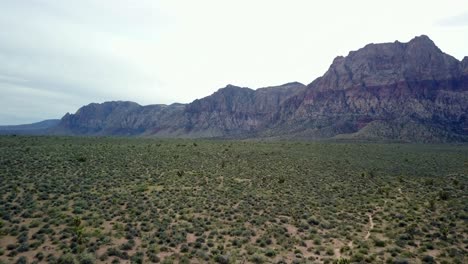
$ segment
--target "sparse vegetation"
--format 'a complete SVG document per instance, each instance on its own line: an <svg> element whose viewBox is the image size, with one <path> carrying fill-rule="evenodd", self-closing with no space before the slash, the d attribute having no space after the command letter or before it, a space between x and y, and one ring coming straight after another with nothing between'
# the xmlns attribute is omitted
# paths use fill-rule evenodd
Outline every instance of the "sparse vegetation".
<svg viewBox="0 0 468 264"><path fill-rule="evenodd" d="M190 263L194 261L201 263L356 263L465 263L468 244L466 187L468 183L467 169L468 145L434 145L292 142L268 142L165 140L144 139L2 136L0 143L0 263Z"/></svg>

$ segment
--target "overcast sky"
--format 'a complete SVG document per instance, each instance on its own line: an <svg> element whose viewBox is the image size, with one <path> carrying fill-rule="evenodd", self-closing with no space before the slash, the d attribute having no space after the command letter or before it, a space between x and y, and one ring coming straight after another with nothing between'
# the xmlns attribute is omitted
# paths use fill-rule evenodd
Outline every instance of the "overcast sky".
<svg viewBox="0 0 468 264"><path fill-rule="evenodd" d="M214 0L181 1L173 0L0 0L0 124L20 124L61 117L67 112L74 112L82 105L113 100L132 100L141 104L187 102L209 95L227 84L256 88L298 81L307 84L323 74L337 55L345 55L370 43L401 41L406 42L417 35L426 34L445 52L461 60L468 52L468 1L412 1L404 0L382 1L370 1L254 0L236 0L232 1Z"/></svg>

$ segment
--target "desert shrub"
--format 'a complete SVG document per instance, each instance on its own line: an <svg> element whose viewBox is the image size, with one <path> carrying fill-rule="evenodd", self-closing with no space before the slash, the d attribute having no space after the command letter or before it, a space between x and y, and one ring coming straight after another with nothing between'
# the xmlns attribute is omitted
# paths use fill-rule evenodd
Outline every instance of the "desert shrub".
<svg viewBox="0 0 468 264"><path fill-rule="evenodd" d="M386 244L385 241L376 239L374 239L374 245L377 247L385 247Z"/></svg>
<svg viewBox="0 0 468 264"><path fill-rule="evenodd" d="M43 260L45 256L43 252L38 252L35 256L35 258L39 260L39 261Z"/></svg>
<svg viewBox="0 0 468 264"><path fill-rule="evenodd" d="M424 255L426 256L423 256L421 260L422 260L423 263L436 263L435 259L432 256L428 255Z"/></svg>
<svg viewBox="0 0 468 264"><path fill-rule="evenodd" d="M57 259L53 254L49 254L46 258L47 262L50 263L57 263Z"/></svg>
<svg viewBox="0 0 468 264"><path fill-rule="evenodd" d="M27 258L25 256L21 256L21 258L20 256L16 262L16 264L27 264L28 262Z"/></svg>
<svg viewBox="0 0 468 264"><path fill-rule="evenodd" d="M424 182L425 185L430 186L434 185L434 180L432 179L426 179Z"/></svg>
<svg viewBox="0 0 468 264"><path fill-rule="evenodd" d="M8 250L12 250L16 249L18 245L14 244L8 244L6 248Z"/></svg>
<svg viewBox="0 0 468 264"><path fill-rule="evenodd" d="M83 253L78 256L78 260L80 264L93 264L95 263L95 259L91 254Z"/></svg>
<svg viewBox="0 0 468 264"><path fill-rule="evenodd" d="M184 244L183 243L180 249L181 252L184 253L188 252L189 250L189 249L188 245Z"/></svg>
<svg viewBox="0 0 468 264"><path fill-rule="evenodd" d="M264 263L265 261L265 260L261 255L255 254L250 257L250 261L252 261L254 263Z"/></svg>
<svg viewBox="0 0 468 264"><path fill-rule="evenodd" d="M357 253L353 255L350 260L352 262L362 262L364 259L364 255L360 253Z"/></svg>
<svg viewBox="0 0 468 264"><path fill-rule="evenodd" d="M315 245L321 245L322 243L321 239L319 238L315 238L313 242L314 242Z"/></svg>
<svg viewBox="0 0 468 264"><path fill-rule="evenodd" d="M268 257L274 257L276 255L276 251L273 249L268 249L265 251L265 255Z"/></svg>
<svg viewBox="0 0 468 264"><path fill-rule="evenodd" d="M333 264L349 264L351 263L349 259L344 258L340 258L338 259L333 261Z"/></svg>
<svg viewBox="0 0 468 264"><path fill-rule="evenodd" d="M130 259L131 263L134 264L142 264L144 259L144 254L142 252L138 252L134 254Z"/></svg>
<svg viewBox="0 0 468 264"><path fill-rule="evenodd" d="M152 253L148 253L150 254L146 254L148 255L148 260L149 258L150 262L154 263L158 263L160 262L160 258L156 255L158 254Z"/></svg>
<svg viewBox="0 0 468 264"><path fill-rule="evenodd" d="M21 243L17 249L17 251L21 253L21 252L25 252L29 251L29 244L26 242L22 243Z"/></svg>
<svg viewBox="0 0 468 264"><path fill-rule="evenodd" d="M190 258L186 255L184 255L180 257L179 260L179 264L190 264Z"/></svg>
<svg viewBox="0 0 468 264"><path fill-rule="evenodd" d="M60 256L57 262L59 264L77 264L77 262L73 255L68 253L69 254L65 254L61 256Z"/></svg>
<svg viewBox="0 0 468 264"><path fill-rule="evenodd" d="M31 222L29 226L30 228L34 228L39 227L40 223L39 221L35 220L31 221Z"/></svg>
<svg viewBox="0 0 468 264"><path fill-rule="evenodd" d="M306 221L310 224L308 225L315 226L316 226L320 224L320 223L317 219L310 217L312 218L310 218Z"/></svg>
<svg viewBox="0 0 468 264"><path fill-rule="evenodd" d="M225 264L229 264L229 257L225 255L219 255L215 256L215 259L214 259L216 263Z"/></svg>
<svg viewBox="0 0 468 264"><path fill-rule="evenodd" d="M450 193L447 191L440 191L438 195L441 200L445 200L444 201L449 199L450 197Z"/></svg>
<svg viewBox="0 0 468 264"><path fill-rule="evenodd" d="M129 256L127 252L123 252L116 248L108 248L106 253L107 253L108 256L114 256L118 257L122 259L129 259Z"/></svg>
<svg viewBox="0 0 468 264"><path fill-rule="evenodd" d="M134 247L135 243L133 239L130 239L129 241L125 243L120 246L120 249L123 250L127 251L132 249Z"/></svg>

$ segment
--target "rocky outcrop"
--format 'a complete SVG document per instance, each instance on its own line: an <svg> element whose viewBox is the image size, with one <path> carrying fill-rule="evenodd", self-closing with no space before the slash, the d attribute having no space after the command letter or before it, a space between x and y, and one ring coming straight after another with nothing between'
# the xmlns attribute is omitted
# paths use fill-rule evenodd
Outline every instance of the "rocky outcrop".
<svg viewBox="0 0 468 264"><path fill-rule="evenodd" d="M157 105L142 106L132 102L118 101L99 104L92 103L79 109L75 114L66 114L54 132L58 134L87 135L108 135L131 136L136 135L166 137L218 137L251 135L271 123L278 113L280 105L290 97L302 92L306 89L305 85L296 82L273 87L260 88L256 90L229 85L204 98L196 100L189 104Z"/></svg>
<svg viewBox="0 0 468 264"><path fill-rule="evenodd" d="M286 84L280 86L263 88L255 90L229 85L219 90L210 96L195 101L187 105L185 112L188 124L188 132L203 134L219 137L241 135L253 135L276 121L280 107L286 100L305 91L306 86L300 83L295 82Z"/></svg>
<svg viewBox="0 0 468 264"><path fill-rule="evenodd" d="M142 106L131 102L110 102L102 104L93 104L83 107L74 114L66 114L53 132L60 134L89 135L133 135L165 137L245 137L295 138L320 139L324 138L388 140L431 142L468 141L468 57L460 61L442 52L428 37L423 35L405 43L370 44L359 50L350 52L347 57L337 57L324 75L306 86L299 83L290 83L280 86L263 88L255 90L229 85L204 98L196 100L189 104L159 105Z"/></svg>
<svg viewBox="0 0 468 264"><path fill-rule="evenodd" d="M460 74L460 62L456 59L442 52L428 37L423 35L415 38L407 43L393 42L395 43L370 44L357 51L350 52L347 57L337 57L323 77L321 77L309 85L313 91L340 90L363 87L377 87L391 85L396 83L400 83L427 80L451 80L459 78Z"/></svg>
<svg viewBox="0 0 468 264"><path fill-rule="evenodd" d="M462 138L466 136L468 104L467 96L468 88L464 71L464 65L454 58L440 51L426 35L414 39L407 43L400 43L370 44L360 50L352 52L346 57L339 57L335 59L326 74L310 84L299 105L289 118L288 127L295 127L293 133L300 133L311 128L320 129L331 127L335 132L326 135L333 136L340 134L355 133L370 124L393 124L397 122L403 123L409 121L420 124L424 127L430 126L439 127L455 138ZM421 138L428 138L426 129L420 128ZM399 138L397 131L384 138L389 139ZM434 138L426 141L438 141L441 133L434 133ZM360 133L361 137L365 137L365 131L373 130L369 127ZM410 141L414 141L418 136L406 137Z"/></svg>
<svg viewBox="0 0 468 264"><path fill-rule="evenodd" d="M74 114L67 113L62 119L58 126L54 130L54 134L85 135L108 135L129 136L149 134L156 132L162 127L166 127L178 118L171 120L174 116L179 117L185 106L180 104L166 105L154 105L142 106L134 102L116 101L114 102L107 102L100 104L93 103L81 108Z"/></svg>

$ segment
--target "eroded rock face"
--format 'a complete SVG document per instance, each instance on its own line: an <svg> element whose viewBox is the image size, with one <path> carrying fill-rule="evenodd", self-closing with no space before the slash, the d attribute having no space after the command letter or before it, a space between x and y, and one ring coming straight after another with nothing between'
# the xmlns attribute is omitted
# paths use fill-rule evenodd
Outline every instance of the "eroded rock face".
<svg viewBox="0 0 468 264"><path fill-rule="evenodd" d="M305 85L296 82L274 87L268 87L255 90L229 85L202 99L198 99L187 105L180 104L170 105L157 105L141 106L132 102L108 102L101 104L92 104L82 107L74 114L68 114L63 117L55 132L59 134L110 135L151 135L165 137L219 137L255 133L271 123L277 115L280 105L290 97L302 92L306 89Z"/></svg>
<svg viewBox="0 0 468 264"><path fill-rule="evenodd" d="M84 135L141 135L152 132L156 129L161 129L161 127L167 127L168 123L177 122L177 117L171 120L174 116L179 117L183 111L184 105L154 105L142 106L133 102L116 101L114 102L107 102L100 104L90 104L81 108L74 114L66 114L62 119L59 125L55 128L54 133L59 134Z"/></svg>
<svg viewBox="0 0 468 264"><path fill-rule="evenodd" d="M255 133L276 121L280 107L286 100L296 95L305 91L306 86L296 82L274 87L270 87L254 90L247 88L243 88L230 85L217 91L212 95L193 102L187 105L185 112L191 129L199 131L203 130L207 130L217 136L232 135L247 133Z"/></svg>
<svg viewBox="0 0 468 264"><path fill-rule="evenodd" d="M468 57L460 61L442 52L427 36L419 36L405 44L399 42L368 45L343 57L337 57L324 75L306 86L299 83L290 83L280 86L263 88L255 90L229 85L206 97L187 104L141 106L131 102L110 102L102 104L91 104L82 108L75 114L64 116L55 132L65 134L120 135L148 135L162 137L258 137L303 138L330 138L389 139L430 142L447 141L468 141Z"/></svg>
<svg viewBox="0 0 468 264"><path fill-rule="evenodd" d="M408 117L414 122L422 123L444 128L451 133L466 135L466 115L468 111L468 104L467 95L468 87L464 70L466 61L461 62L439 50L427 36L420 36L407 43L400 43L370 44L360 50L352 52L346 57L340 57L336 58L327 73L310 84L301 103L290 119L299 127L303 124L320 122L324 126L333 126L337 119L347 124L347 133L356 132L373 121L388 122L394 123L404 117ZM407 140L415 140L415 136ZM434 135L435 142L438 136Z"/></svg>
<svg viewBox="0 0 468 264"><path fill-rule="evenodd" d="M359 87L373 87L390 85L396 83L426 80L447 80L458 78L460 74L460 64L458 60L442 52L428 37L423 35L415 38L407 43L399 43L401 42L378 44L370 44L359 50L350 52L347 57L337 57L323 77L319 78L309 86L315 90L323 91L326 90L341 90Z"/></svg>
<svg viewBox="0 0 468 264"><path fill-rule="evenodd" d="M465 56L461 62L461 67L464 74L466 74L468 70L468 56Z"/></svg>

